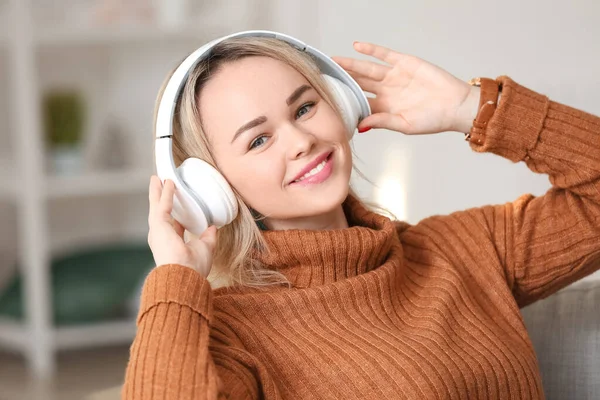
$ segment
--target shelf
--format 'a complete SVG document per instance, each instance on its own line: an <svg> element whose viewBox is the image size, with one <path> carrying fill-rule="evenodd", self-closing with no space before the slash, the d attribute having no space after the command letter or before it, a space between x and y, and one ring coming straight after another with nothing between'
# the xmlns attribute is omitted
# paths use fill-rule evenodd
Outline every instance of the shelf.
<svg viewBox="0 0 600 400"><path fill-rule="evenodd" d="M11 350L18 351L26 350L29 343L28 333L25 327L21 324L14 321L3 318L0 318L0 347Z"/></svg>
<svg viewBox="0 0 600 400"><path fill-rule="evenodd" d="M94 172L70 176L50 176L45 179L45 197L49 199L56 199L76 197L135 194L142 193L148 189L150 178L152 172L148 170L141 170ZM0 172L0 199L11 200L18 200L18 196L20 192L18 177L10 174L10 170L3 168Z"/></svg>
<svg viewBox="0 0 600 400"><path fill-rule="evenodd" d="M55 330L54 347L59 350L74 349L96 346L123 344L131 343L135 337L136 329L135 321L116 321L114 322L105 322L79 326L67 327L60 327Z"/></svg>
<svg viewBox="0 0 600 400"><path fill-rule="evenodd" d="M59 46L98 45L123 44L145 42L151 43L156 41L167 40L196 40L203 43L206 39L219 34L224 34L225 30L222 26L214 24L207 24L198 23L195 27L191 28L168 29L152 26L112 26L93 28L48 28L40 30L36 35L36 43L40 46L54 47Z"/></svg>
<svg viewBox="0 0 600 400"><path fill-rule="evenodd" d="M110 345L131 343L135 335L136 327L134 320L125 320L121 321L113 321L74 326L70 326L54 328L51 333L54 337L53 346L56 350L76 349L94 346ZM30 339L26 328L23 324L13 321L5 319L0 319L0 347L11 350L24 351L30 344Z"/></svg>
<svg viewBox="0 0 600 400"><path fill-rule="evenodd" d="M99 195L109 195L136 194L148 189L150 178L152 172L148 170L132 170L130 171L107 171L86 173L78 175L68 176L52 176L47 178L45 184L45 193L47 198L52 199L56 199L72 197L81 197Z"/></svg>

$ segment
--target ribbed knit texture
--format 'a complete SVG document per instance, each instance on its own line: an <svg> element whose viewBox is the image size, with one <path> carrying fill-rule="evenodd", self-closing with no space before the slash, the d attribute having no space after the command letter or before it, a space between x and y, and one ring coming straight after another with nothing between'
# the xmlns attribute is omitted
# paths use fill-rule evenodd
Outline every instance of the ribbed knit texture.
<svg viewBox="0 0 600 400"><path fill-rule="evenodd" d="M246 288L213 289L196 271L177 265L161 265L151 272L144 286L137 332L126 374L123 399L339 399L540 399L544 396L536 358L518 308L545 297L600 268L600 118L548 100L505 77L501 103L489 124L482 145L471 145L475 151L496 153L514 161L525 161L532 171L549 174L553 188L542 197L524 196L509 204L476 208L450 215L427 218L415 226L393 221L366 210L351 196L343 205L351 228L322 231L271 231L263 233L272 250L262 261L288 276L294 288L273 288L266 291Z"/></svg>

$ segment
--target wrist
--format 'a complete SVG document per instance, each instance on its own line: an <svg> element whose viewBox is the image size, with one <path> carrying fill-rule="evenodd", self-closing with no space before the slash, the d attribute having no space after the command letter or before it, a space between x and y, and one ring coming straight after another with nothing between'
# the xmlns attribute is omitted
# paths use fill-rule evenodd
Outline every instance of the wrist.
<svg viewBox="0 0 600 400"><path fill-rule="evenodd" d="M469 86L469 91L459 106L455 116L455 122L451 130L467 134L470 132L479 109L479 105L481 94L481 89L477 86Z"/></svg>

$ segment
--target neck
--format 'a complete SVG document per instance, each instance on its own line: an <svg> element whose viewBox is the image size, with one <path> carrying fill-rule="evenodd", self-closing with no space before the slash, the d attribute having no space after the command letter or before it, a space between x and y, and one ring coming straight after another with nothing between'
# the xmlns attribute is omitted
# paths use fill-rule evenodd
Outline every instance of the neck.
<svg viewBox="0 0 600 400"><path fill-rule="evenodd" d="M269 230L290 230L294 229L307 230L322 230L341 229L348 228L348 222L341 204L330 212L323 214L308 217L280 220L265 218L265 224Z"/></svg>

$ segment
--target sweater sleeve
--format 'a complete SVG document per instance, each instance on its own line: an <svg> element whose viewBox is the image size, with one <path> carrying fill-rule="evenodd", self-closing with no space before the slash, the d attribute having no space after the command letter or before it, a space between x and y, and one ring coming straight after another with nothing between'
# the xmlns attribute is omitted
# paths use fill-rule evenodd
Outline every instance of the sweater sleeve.
<svg viewBox="0 0 600 400"><path fill-rule="evenodd" d="M456 227L461 227L463 236L470 236L470 249L476 248L492 257L497 257L503 278L507 281L518 305L522 307L551 294L600 268L600 118L553 101L516 83L507 77L501 77L503 88L500 104L491 119L480 143L471 143L472 150L479 152L490 152L504 157L514 162L524 161L532 172L548 174L552 187L542 196L525 195L511 203L474 209L451 216ZM491 247L486 251L486 243Z"/></svg>
<svg viewBox="0 0 600 400"><path fill-rule="evenodd" d="M122 392L122 399L132 400L137 399L150 400L154 399L177 400L215 399L228 398L233 391L236 399L246 399L257 398L257 383L252 370L248 370L234 359L228 359L228 351L232 354L244 353L243 349L227 349L217 356L220 360L219 364L229 366L228 370L220 372L209 349L210 327L212 315L212 292L209 282L194 270L180 265L163 265L154 269L147 277L142 292L141 302L137 323L137 333L130 350L130 357L125 375L125 380Z"/></svg>

